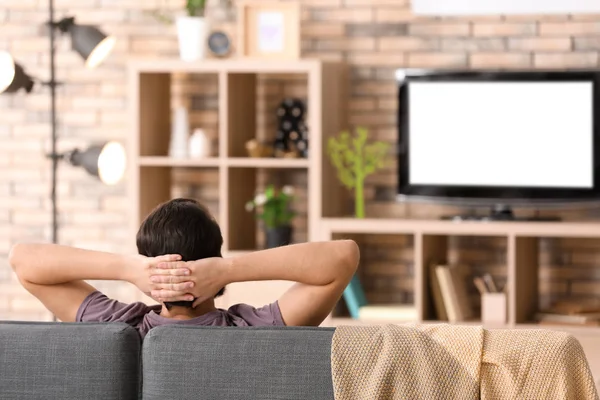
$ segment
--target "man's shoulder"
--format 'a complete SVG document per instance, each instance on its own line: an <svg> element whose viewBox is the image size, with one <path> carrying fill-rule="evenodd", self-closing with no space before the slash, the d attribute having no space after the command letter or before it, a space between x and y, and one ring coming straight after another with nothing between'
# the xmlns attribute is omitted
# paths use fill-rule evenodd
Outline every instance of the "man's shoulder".
<svg viewBox="0 0 600 400"><path fill-rule="evenodd" d="M231 306L226 312L230 315L241 319L249 326L280 326L284 325L278 302L274 302L260 307L256 307L248 304L242 303Z"/></svg>
<svg viewBox="0 0 600 400"><path fill-rule="evenodd" d="M143 320L144 316L153 311L153 307L141 302L124 303L110 298L99 291L93 291L82 303L77 313L77 322L123 322L135 326L139 324Z"/></svg>

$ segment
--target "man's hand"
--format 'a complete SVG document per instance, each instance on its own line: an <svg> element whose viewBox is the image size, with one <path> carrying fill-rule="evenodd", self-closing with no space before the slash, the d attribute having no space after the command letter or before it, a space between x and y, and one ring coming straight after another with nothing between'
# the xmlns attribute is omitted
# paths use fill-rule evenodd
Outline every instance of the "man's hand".
<svg viewBox="0 0 600 400"><path fill-rule="evenodd" d="M152 286L151 295L153 299L159 299L163 302L169 302L183 300L190 300L189 295L195 300L193 306L195 307L205 301L213 297L224 287L229 283L227 280L227 272L229 264L226 259L219 257L218 257L185 262L181 261L165 260L159 262L150 277L150 281ZM184 271L188 272L186 275Z"/></svg>
<svg viewBox="0 0 600 400"><path fill-rule="evenodd" d="M179 262L182 256L176 255L166 255L154 257L146 257L141 255L137 255L133 257L130 269L130 282L137 286L140 291L158 301L165 301L152 294L153 290L161 288L153 283L151 277L160 277L160 281L177 291L166 301L190 301L194 299L189 292L194 285L190 278L190 268L184 268ZM173 266L168 268L158 266L163 264Z"/></svg>

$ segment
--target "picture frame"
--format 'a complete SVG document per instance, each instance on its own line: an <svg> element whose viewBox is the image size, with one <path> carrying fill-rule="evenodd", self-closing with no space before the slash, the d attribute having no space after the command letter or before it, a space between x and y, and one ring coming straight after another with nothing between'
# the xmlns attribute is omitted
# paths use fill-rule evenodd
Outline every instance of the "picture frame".
<svg viewBox="0 0 600 400"><path fill-rule="evenodd" d="M275 59L275 60L300 58L300 4L296 2L256 1L240 1L238 7L238 18L237 51L239 57L246 58Z"/></svg>

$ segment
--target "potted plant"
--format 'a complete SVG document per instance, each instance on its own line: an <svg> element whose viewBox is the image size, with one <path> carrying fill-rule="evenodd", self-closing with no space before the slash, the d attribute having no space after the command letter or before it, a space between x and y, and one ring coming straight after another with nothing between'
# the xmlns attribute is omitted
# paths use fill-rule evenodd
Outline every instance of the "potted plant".
<svg viewBox="0 0 600 400"><path fill-rule="evenodd" d="M263 221L266 235L266 248L272 248L291 244L293 231L291 222L296 213L290 209L290 204L293 198L293 188L290 186L285 186L280 190L276 190L273 185L269 185L266 189L264 193L258 193L255 198L246 203L246 210L250 212L254 211L256 218Z"/></svg>
<svg viewBox="0 0 600 400"><path fill-rule="evenodd" d="M357 127L355 136L351 136L348 131L344 131L337 137L329 138L327 151L332 163L337 170L337 175L342 184L351 190L354 189L355 211L355 218L365 218L364 187L365 178L380 169L386 166L386 156L389 150L390 144L380 141L368 142L368 129L361 127Z"/></svg>
<svg viewBox="0 0 600 400"><path fill-rule="evenodd" d="M206 0L187 0L185 6L186 14L178 17L176 22L178 35L180 54L181 59L185 61L193 61L203 59L205 55L208 28L205 17Z"/></svg>
<svg viewBox="0 0 600 400"><path fill-rule="evenodd" d="M179 16L175 19L161 11L151 11L150 14L165 24L169 24L176 23L180 54L180 58L185 61L193 61L203 59L205 54L208 31L207 22L205 18L206 4L208 0L186 0L184 10L184 14Z"/></svg>

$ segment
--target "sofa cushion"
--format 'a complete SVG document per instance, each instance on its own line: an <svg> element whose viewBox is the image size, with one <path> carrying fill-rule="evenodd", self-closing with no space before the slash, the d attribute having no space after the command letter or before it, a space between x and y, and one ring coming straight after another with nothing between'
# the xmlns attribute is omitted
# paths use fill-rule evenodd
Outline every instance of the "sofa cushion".
<svg viewBox="0 0 600 400"><path fill-rule="evenodd" d="M129 400L139 398L139 376L141 340L137 332L126 324L114 323L60 323L0 321L0 399L23 400L35 399L54 400L91 400L96 399L109 400L116 399Z"/></svg>
<svg viewBox="0 0 600 400"><path fill-rule="evenodd" d="M333 399L330 353L333 328L229 327L199 327L170 325L153 328L146 337L143 344L143 399L148 400L176 399L180 400L237 399L254 400Z"/></svg>

